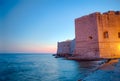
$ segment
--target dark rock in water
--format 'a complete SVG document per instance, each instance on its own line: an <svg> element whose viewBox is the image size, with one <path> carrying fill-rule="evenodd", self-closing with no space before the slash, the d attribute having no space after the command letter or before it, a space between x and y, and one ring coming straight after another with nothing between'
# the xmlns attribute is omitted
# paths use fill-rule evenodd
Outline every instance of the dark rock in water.
<svg viewBox="0 0 120 81"><path fill-rule="evenodd" d="M55 54L55 58L59 58L62 57L57 54Z"/></svg>
<svg viewBox="0 0 120 81"><path fill-rule="evenodd" d="M56 56L56 54L51 54L54 56Z"/></svg>

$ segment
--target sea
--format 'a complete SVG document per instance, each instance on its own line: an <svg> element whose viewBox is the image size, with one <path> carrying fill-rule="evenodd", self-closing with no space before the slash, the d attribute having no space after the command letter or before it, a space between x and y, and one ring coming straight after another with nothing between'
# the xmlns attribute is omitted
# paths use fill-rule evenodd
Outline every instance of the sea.
<svg viewBox="0 0 120 81"><path fill-rule="evenodd" d="M0 56L0 81L77 81L86 77L96 70L96 69L99 65L99 62L97 61L82 61L68 60L64 58L55 58L52 54L32 53L1 53Z"/></svg>

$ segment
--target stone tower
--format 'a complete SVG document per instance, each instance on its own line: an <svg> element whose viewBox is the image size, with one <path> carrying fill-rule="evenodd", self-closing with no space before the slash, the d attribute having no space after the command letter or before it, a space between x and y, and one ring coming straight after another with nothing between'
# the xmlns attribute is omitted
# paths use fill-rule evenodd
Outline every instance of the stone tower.
<svg viewBox="0 0 120 81"><path fill-rule="evenodd" d="M116 58L120 57L120 11L109 11L107 12L102 14L98 12L88 15L75 19L75 36L76 40L75 53L77 56L78 54L80 58L86 59L91 58L89 59L100 58Z"/></svg>

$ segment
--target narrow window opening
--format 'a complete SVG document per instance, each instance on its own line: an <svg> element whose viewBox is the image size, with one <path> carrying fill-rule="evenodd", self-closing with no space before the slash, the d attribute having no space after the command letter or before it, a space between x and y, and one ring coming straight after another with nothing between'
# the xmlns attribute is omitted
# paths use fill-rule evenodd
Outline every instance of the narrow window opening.
<svg viewBox="0 0 120 81"><path fill-rule="evenodd" d="M105 32L104 33L104 38L109 38L109 35L107 31Z"/></svg>
<svg viewBox="0 0 120 81"><path fill-rule="evenodd" d="M120 32L118 32L118 38L120 38Z"/></svg>
<svg viewBox="0 0 120 81"><path fill-rule="evenodd" d="M89 36L89 39L93 39L93 37L91 36Z"/></svg>

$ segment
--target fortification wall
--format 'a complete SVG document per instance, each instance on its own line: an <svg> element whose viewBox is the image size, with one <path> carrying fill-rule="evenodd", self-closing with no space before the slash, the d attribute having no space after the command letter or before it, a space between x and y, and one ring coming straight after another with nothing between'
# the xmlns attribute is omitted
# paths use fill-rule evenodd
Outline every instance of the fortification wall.
<svg viewBox="0 0 120 81"><path fill-rule="evenodd" d="M98 47L99 49L98 42L98 33L97 24L97 20L96 15L99 13L95 13L88 15L75 19L75 30L76 42L75 53L79 55L81 59L82 58L98 58L99 56L99 51Z"/></svg>
<svg viewBox="0 0 120 81"><path fill-rule="evenodd" d="M66 41L58 43L58 48L57 52L58 54L71 53L73 52L74 54L79 56L79 60L80 58L84 59L88 59L105 58L120 58L120 11L110 11L102 14L98 12L88 15L75 19L75 39L72 43L76 42L74 43L76 44L71 44L71 42ZM74 52L74 47L72 46L75 46L75 50Z"/></svg>
<svg viewBox="0 0 120 81"><path fill-rule="evenodd" d="M120 11L110 11L102 14L98 14L97 17L98 31L99 47L100 52L100 56L104 58L116 58L120 57L120 39L119 35L120 31Z"/></svg>
<svg viewBox="0 0 120 81"><path fill-rule="evenodd" d="M58 42L58 48L57 46L58 50L57 48L57 54L69 54L70 53L70 49L71 41L64 41L62 42Z"/></svg>

